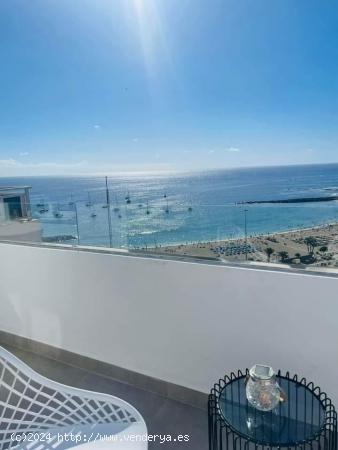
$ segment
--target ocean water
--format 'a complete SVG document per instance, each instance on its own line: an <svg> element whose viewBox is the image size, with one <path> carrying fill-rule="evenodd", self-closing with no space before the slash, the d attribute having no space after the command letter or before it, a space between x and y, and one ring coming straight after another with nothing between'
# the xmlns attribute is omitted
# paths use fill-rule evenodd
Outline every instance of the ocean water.
<svg viewBox="0 0 338 450"><path fill-rule="evenodd" d="M338 195L338 164L263 168L233 169L171 175L130 175L109 177L109 189L111 204L111 234L113 247L138 247L215 240L240 237L244 235L246 209L248 236L307 227L338 221L338 201L313 203L240 205L240 202ZM81 245L109 246L108 210L103 207L106 202L105 177L18 177L13 178L0 178L0 185L30 185L33 213L42 223L44 237L67 235L78 237ZM39 202L49 206L48 213L40 213ZM59 212L63 217L56 218L54 212ZM130 205L125 199L130 196ZM94 206L85 206L90 201Z"/></svg>

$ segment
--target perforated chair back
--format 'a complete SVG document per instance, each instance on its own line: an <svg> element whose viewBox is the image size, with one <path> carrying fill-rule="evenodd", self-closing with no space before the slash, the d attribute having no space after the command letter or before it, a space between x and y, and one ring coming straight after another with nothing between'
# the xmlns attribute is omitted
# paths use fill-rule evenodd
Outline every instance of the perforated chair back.
<svg viewBox="0 0 338 450"><path fill-rule="evenodd" d="M98 393L66 386L43 377L5 349L0 346L0 450L5 450L16 447L25 448L30 450L55 449L59 450L82 444L96 442L103 439L107 440L107 447L112 447L113 435L122 434L135 430L146 435L147 429L143 418L134 407L119 398L106 394ZM75 432L82 438L77 443L60 440L60 434ZM148 448L144 443L137 448ZM28 435L32 438L27 441ZM126 448L121 445L121 449Z"/></svg>

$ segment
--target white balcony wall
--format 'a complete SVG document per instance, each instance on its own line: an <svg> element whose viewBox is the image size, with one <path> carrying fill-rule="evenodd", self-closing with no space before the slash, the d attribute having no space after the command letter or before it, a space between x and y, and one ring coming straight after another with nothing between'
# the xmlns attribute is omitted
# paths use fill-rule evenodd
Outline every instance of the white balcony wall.
<svg viewBox="0 0 338 450"><path fill-rule="evenodd" d="M212 265L160 260L73 250L62 250L6 244L0 244L0 329L200 391L208 392L213 383L226 372L261 362L304 376L318 384L338 403L338 356L338 278L255 269L235 268Z"/></svg>

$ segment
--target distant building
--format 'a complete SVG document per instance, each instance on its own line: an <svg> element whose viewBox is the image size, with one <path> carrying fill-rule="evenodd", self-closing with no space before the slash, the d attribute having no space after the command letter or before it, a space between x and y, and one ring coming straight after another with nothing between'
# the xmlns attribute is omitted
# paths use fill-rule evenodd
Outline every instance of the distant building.
<svg viewBox="0 0 338 450"><path fill-rule="evenodd" d="M0 240L36 242L41 242L42 232L40 222L32 218L29 191L30 193L30 186L14 186L8 187L6 186L0 187Z"/></svg>

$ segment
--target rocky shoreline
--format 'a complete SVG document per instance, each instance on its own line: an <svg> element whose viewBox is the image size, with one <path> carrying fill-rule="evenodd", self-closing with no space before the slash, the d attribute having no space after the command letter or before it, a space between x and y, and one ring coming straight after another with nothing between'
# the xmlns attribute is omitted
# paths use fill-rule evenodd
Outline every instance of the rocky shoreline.
<svg viewBox="0 0 338 450"><path fill-rule="evenodd" d="M239 203L241 204L246 204L250 205L255 204L288 204L301 203L316 202L320 202L337 201L338 199L338 195L333 195L335 196L313 197L295 198L287 199L267 200L247 201Z"/></svg>

